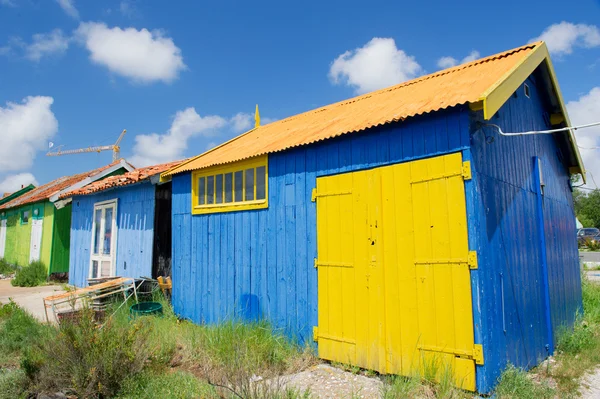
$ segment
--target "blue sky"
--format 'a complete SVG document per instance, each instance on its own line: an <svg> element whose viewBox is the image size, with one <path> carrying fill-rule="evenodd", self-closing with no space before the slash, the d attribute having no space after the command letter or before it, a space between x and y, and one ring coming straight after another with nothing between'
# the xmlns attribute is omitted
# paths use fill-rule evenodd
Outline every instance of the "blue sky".
<svg viewBox="0 0 600 399"><path fill-rule="evenodd" d="M67 149L112 143L123 128L129 131L122 143L122 156L138 165L168 161L197 154L250 128L256 102L264 121L281 118L437 70L444 66L514 48L542 35L548 41L561 88L574 124L600 120L600 1L580 0L576 6L550 1L502 1L502 7L469 0L448 8L445 2L407 5L392 1L264 2L231 2L101 0L0 0L0 193L33 181L42 184L58 177L98 167L111 161L111 152L46 158L45 154L49 140ZM588 168L600 178L600 151L582 150ZM582 147L600 146L600 129L591 129L578 138Z"/></svg>

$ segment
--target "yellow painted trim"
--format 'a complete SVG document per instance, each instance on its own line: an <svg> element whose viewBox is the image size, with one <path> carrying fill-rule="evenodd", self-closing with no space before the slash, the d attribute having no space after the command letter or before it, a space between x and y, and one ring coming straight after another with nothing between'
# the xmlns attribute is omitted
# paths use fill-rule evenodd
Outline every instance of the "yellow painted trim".
<svg viewBox="0 0 600 399"><path fill-rule="evenodd" d="M478 269L478 263L477 252L475 251L469 251L468 258L468 264L470 269L475 270L473 269Z"/></svg>
<svg viewBox="0 0 600 399"><path fill-rule="evenodd" d="M205 214L227 212L251 210L268 208L268 155L261 156L229 164L225 165L221 165L192 172L192 188L191 203L192 214ZM198 182L199 178L229 173L233 173L250 168L256 168L265 166L265 200L258 200L226 203L198 205ZM256 197L256 181L254 187L254 197ZM241 195L245 196L245 186Z"/></svg>
<svg viewBox="0 0 600 399"><path fill-rule="evenodd" d="M483 345L479 344L474 344L473 353L473 360L474 358L476 364L479 365L484 365Z"/></svg>
<svg viewBox="0 0 600 399"><path fill-rule="evenodd" d="M471 162L469 161L464 161L462 167L462 175L464 180L471 180L472 178Z"/></svg>
<svg viewBox="0 0 600 399"><path fill-rule="evenodd" d="M479 100L483 103L484 120L490 120L508 99L518 88L535 70L542 62L546 63L551 81L564 118L564 122L566 126L571 126L567 111L550 57L546 44L543 42L538 42L533 50L529 55L525 57L503 76L493 85L485 91ZM569 134L569 139L579 167L578 173L581 173L584 183L586 183L585 170L581 156L575 140L574 132L570 129ZM557 121L557 116L553 115L555 121Z"/></svg>
<svg viewBox="0 0 600 399"><path fill-rule="evenodd" d="M479 111L483 110L483 101L476 101L478 102L470 103L469 104L469 108L473 111Z"/></svg>

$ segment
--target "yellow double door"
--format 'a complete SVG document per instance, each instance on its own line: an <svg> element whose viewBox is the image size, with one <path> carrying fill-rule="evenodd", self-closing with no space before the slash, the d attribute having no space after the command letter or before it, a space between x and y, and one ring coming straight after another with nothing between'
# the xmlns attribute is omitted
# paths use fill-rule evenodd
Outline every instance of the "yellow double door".
<svg viewBox="0 0 600 399"><path fill-rule="evenodd" d="M470 170L459 153L422 160L318 178L315 196L317 204L317 233L318 257L315 262L318 272L318 326L314 329L320 357L385 373L441 379L451 378L455 385L468 390L475 390L475 364L483 361L480 347L474 343L470 275L470 267L476 267L476 256L468 251L467 223L464 188L464 176L470 177Z"/></svg>

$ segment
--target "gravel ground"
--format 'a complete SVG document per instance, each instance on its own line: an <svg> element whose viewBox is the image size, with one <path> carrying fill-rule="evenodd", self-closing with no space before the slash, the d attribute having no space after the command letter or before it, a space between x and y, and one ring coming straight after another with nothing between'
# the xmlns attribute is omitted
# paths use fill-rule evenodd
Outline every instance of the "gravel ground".
<svg viewBox="0 0 600 399"><path fill-rule="evenodd" d="M600 398L600 367L583 378L581 384L581 397L584 399L589 399Z"/></svg>
<svg viewBox="0 0 600 399"><path fill-rule="evenodd" d="M376 378L370 378L362 375L358 375L324 364L319 364L309 369L299 373L283 377L281 381L282 385L300 390L302 392L309 390L311 394L311 398L328 399L381 398L382 386L382 382Z"/></svg>

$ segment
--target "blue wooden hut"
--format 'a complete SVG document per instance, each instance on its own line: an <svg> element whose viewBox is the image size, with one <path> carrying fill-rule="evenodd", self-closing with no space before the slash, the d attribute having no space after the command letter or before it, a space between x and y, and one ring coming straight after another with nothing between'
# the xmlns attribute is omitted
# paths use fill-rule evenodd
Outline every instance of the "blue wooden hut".
<svg viewBox="0 0 600 399"><path fill-rule="evenodd" d="M69 273L69 283L81 288L88 284L88 279L101 279L120 276L133 277L148 277L169 276L171 268L171 183L159 184L160 173L178 164L174 162L137 169L122 175L114 176L62 195L60 199L71 200L72 204Z"/></svg>
<svg viewBox="0 0 600 399"><path fill-rule="evenodd" d="M196 322L216 323L229 318L266 319L295 339L317 341L319 357L388 373L411 375L432 364L451 368L457 387L489 393L507 364L530 368L552 353L560 331L571 326L581 305L581 290L570 175L585 173L573 134L568 130L556 133L509 136L500 133L553 129L570 125L545 43L539 42L448 69L388 88L287 118L252 130L164 173L161 179L173 179L173 305L177 313Z"/></svg>

